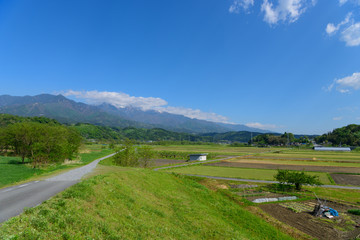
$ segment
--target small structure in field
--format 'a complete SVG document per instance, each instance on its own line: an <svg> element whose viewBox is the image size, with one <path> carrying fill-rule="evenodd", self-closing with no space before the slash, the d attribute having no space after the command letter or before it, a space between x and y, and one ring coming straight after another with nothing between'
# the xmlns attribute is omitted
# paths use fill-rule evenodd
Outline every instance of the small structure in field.
<svg viewBox="0 0 360 240"><path fill-rule="evenodd" d="M349 152L351 151L350 147L314 147L314 150L317 151L336 151L345 152Z"/></svg>
<svg viewBox="0 0 360 240"><path fill-rule="evenodd" d="M207 155L209 154L205 153L201 153L203 154L190 154L189 157L190 157L190 161L206 161L207 159Z"/></svg>

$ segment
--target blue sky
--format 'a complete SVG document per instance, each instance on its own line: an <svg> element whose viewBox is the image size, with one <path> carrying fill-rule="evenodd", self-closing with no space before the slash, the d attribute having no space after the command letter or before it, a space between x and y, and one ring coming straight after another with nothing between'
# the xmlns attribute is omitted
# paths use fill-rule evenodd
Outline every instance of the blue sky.
<svg viewBox="0 0 360 240"><path fill-rule="evenodd" d="M12 1L0 0L0 94L20 95L34 95L42 93L61 93L75 100L91 103L109 102L119 107L131 105L145 109L154 109L208 120L244 124L280 132L287 131L297 133L320 134L351 123L360 124L360 0L192 0L132 1L54 0Z"/></svg>

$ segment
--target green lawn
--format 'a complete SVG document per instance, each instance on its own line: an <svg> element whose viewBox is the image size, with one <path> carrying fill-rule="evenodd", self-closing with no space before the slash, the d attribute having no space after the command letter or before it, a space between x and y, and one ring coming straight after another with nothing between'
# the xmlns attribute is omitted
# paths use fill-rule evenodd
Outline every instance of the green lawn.
<svg viewBox="0 0 360 240"><path fill-rule="evenodd" d="M0 239L124 239L260 239L292 239L260 218L252 214L221 192L212 191L187 177L179 176L140 169L126 169L120 172L97 176L83 181L37 207L33 208L3 224L0 228Z"/></svg>
<svg viewBox="0 0 360 240"><path fill-rule="evenodd" d="M91 146L92 147L88 147L86 153L81 153L78 158L80 161L68 164L55 164L40 168L33 168L30 163L21 164L21 159L17 157L8 157L0 156L0 188L18 182L42 175L47 175L54 172L79 166L86 164L94 160L104 156L108 155L113 151L106 148L102 149L100 145Z"/></svg>
<svg viewBox="0 0 360 240"><path fill-rule="evenodd" d="M277 170L259 169L238 168L232 167L228 167L206 166L203 165L199 166L195 166L175 168L164 170L168 172L173 172L183 174L193 174L211 176L223 177L236 178L246 179L267 180L274 180L274 176L277 172ZM320 181L324 184L331 184L327 173L321 173L307 172L308 174L313 175L317 175L320 177Z"/></svg>

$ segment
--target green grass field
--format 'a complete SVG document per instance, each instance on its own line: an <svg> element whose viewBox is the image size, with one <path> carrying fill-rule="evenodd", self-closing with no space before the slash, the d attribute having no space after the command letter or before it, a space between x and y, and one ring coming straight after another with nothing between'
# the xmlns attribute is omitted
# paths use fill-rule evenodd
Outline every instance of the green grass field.
<svg viewBox="0 0 360 240"><path fill-rule="evenodd" d="M61 194L49 200L37 207L33 208L3 224L0 228L0 239L132 239L262 239L292 239L258 217L252 214L221 192L212 191L187 177L179 176L140 169L128 169L120 168L121 172L97 176L84 181L70 188Z"/></svg>
<svg viewBox="0 0 360 240"><path fill-rule="evenodd" d="M91 145L86 147L86 151L80 154L77 162L62 164L55 164L40 168L32 168L31 164L27 163L25 164L21 164L21 159L17 157L8 157L0 156L0 188L9 185L43 175L47 175L59 171L83 165L88 163L96 159L108 155L113 151L106 148L102 148L101 145Z"/></svg>
<svg viewBox="0 0 360 240"><path fill-rule="evenodd" d="M274 176L277 172L277 170L261 169L238 168L232 167L226 167L206 166L203 165L199 166L195 166L175 168L169 169L164 171L185 174L192 174L210 176L224 177L245 179L264 180L274 180ZM317 175L320 177L320 181L324 184L332 184L332 182L330 181L327 173L321 173L307 172L308 174L313 175Z"/></svg>

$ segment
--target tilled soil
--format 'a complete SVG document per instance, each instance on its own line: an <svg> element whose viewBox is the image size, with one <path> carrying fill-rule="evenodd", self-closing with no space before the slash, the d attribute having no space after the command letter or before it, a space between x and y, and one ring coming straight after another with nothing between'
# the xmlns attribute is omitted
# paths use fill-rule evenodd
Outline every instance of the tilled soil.
<svg viewBox="0 0 360 240"><path fill-rule="evenodd" d="M301 165L295 165L277 164L255 163L232 162L229 161L223 161L219 162L206 164L212 166L233 167L248 168L269 169L276 169L274 170L281 169L295 170L302 171L302 170L309 171L321 172L340 173L360 173L360 168L346 167L321 166Z"/></svg>
<svg viewBox="0 0 360 240"><path fill-rule="evenodd" d="M331 174L331 176L335 182L336 184L345 185L360 185L360 175L356 175L342 174Z"/></svg>
<svg viewBox="0 0 360 240"><path fill-rule="evenodd" d="M344 231L339 230L335 228L336 222L341 220L343 215L345 211L351 207L345 207L345 206L334 203L328 203L327 205L339 211L340 217L337 217L330 221L321 221L325 218L320 218L312 216L310 213L302 212L304 213L296 213L291 210L281 206L277 204L267 204L259 205L260 208L269 214L273 217L284 223L293 227L309 235L318 239L330 239L334 240L353 239L360 235L360 228L355 228L354 230ZM354 221L359 224L359 217L352 216Z"/></svg>
<svg viewBox="0 0 360 240"><path fill-rule="evenodd" d="M155 166L159 166L168 165L175 164L186 163L186 161L185 160L181 160L167 159L156 159L155 158L154 163L153 165Z"/></svg>

